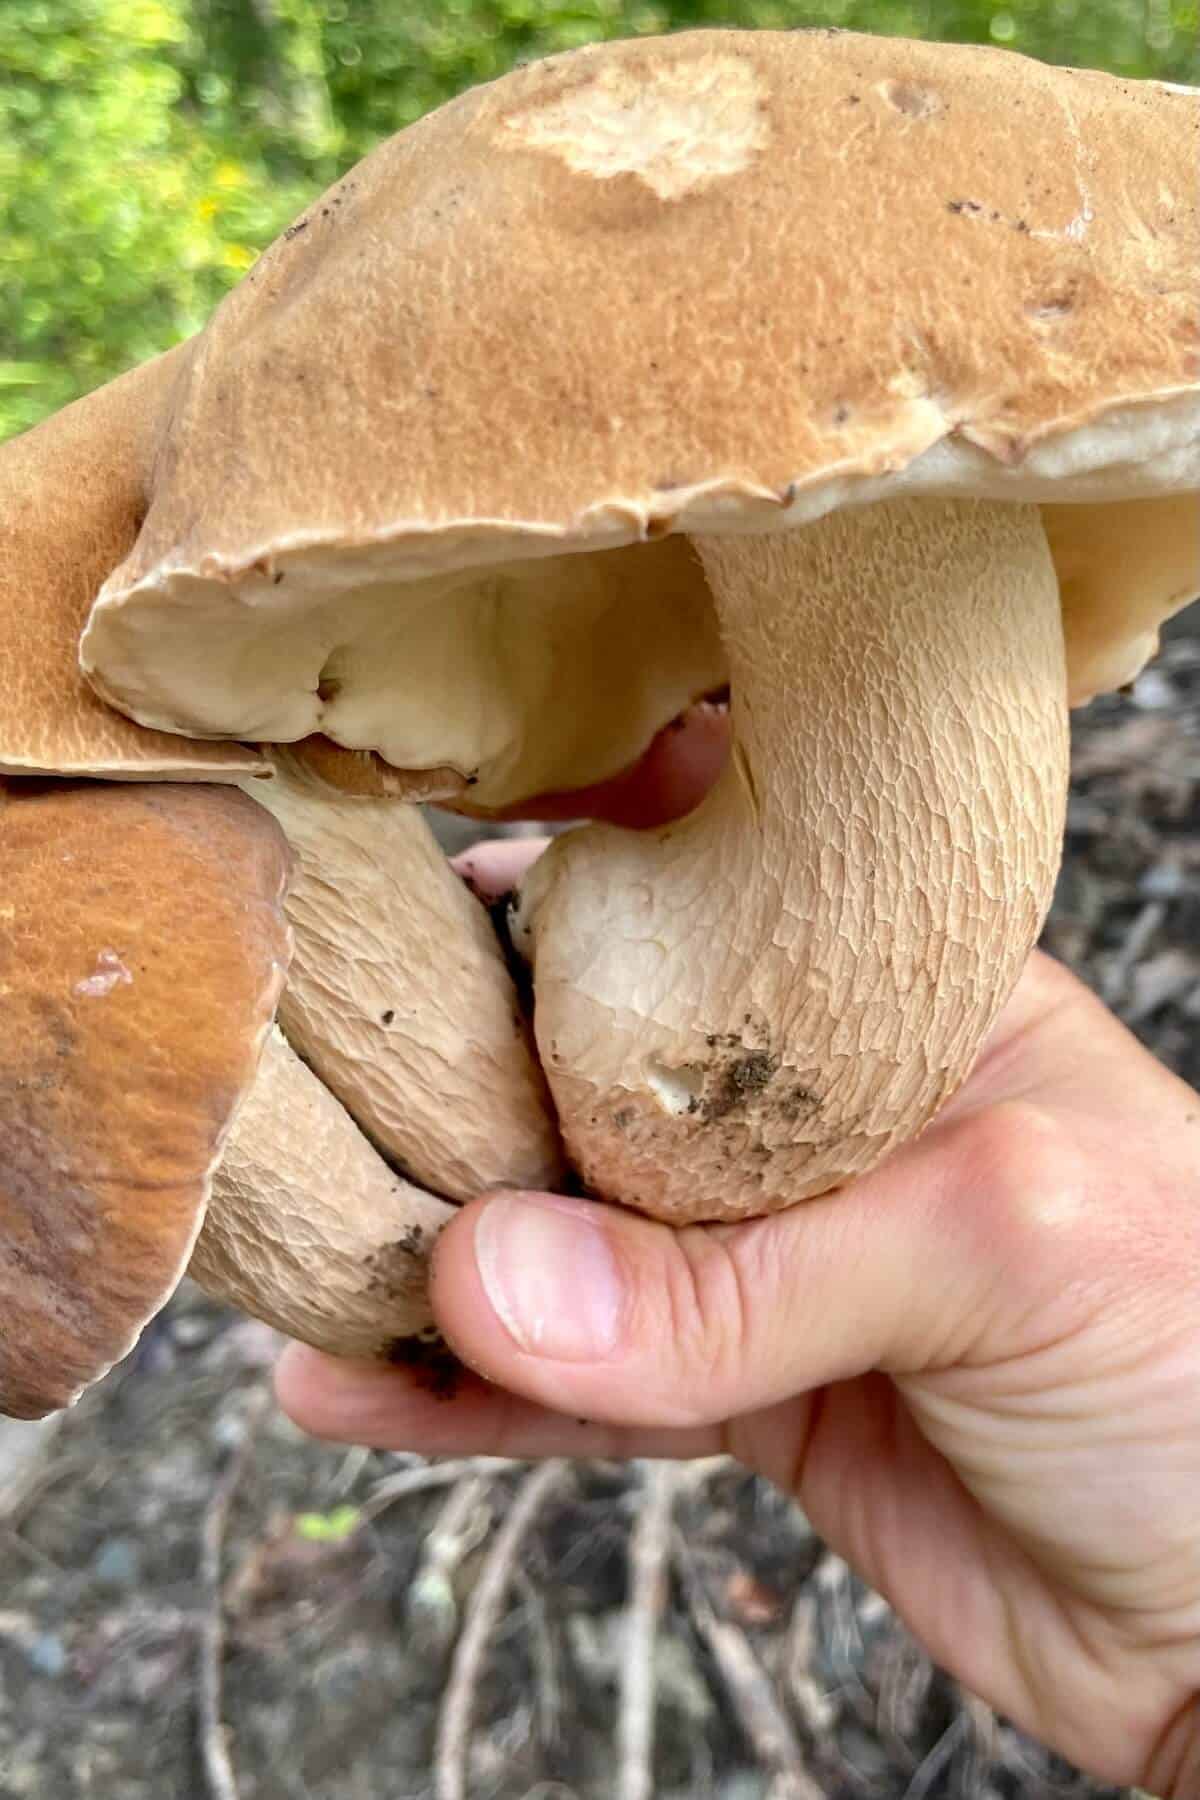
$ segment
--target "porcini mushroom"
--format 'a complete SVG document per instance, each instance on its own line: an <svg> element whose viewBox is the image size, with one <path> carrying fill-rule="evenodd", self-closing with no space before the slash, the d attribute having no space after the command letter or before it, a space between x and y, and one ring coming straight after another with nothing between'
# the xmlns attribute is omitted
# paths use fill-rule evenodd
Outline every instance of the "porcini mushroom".
<svg viewBox="0 0 1200 1800"><path fill-rule="evenodd" d="M378 149L271 249L181 359L170 432L137 542L104 582L81 643L82 665L99 696L147 728L199 737L285 742L357 791L435 793L484 813L614 775L681 706L729 681L733 740L727 773L692 818L640 837L592 827L558 842L528 884L521 920L534 959L537 1040L571 1158L593 1190L674 1219L741 1217L836 1187L921 1128L963 1077L1040 928L1060 852L1069 699L1136 672L1162 618L1196 591L1200 421L1195 93L1045 66L998 51L818 33L702 33L585 48L467 94ZM1095 556L1116 518L1120 557Z"/></svg>
<svg viewBox="0 0 1200 1800"><path fill-rule="evenodd" d="M294 853L294 871L287 907L296 945L279 1015L289 1043L321 1072L322 1080L393 1166L437 1193L461 1202L496 1184L552 1187L564 1172L560 1142L524 1018L486 913L450 868L419 811L386 799L351 797L325 786L287 755L274 756L275 780L253 784L251 792L276 816Z"/></svg>
<svg viewBox="0 0 1200 1800"><path fill-rule="evenodd" d="M0 846L5 874L0 947L0 1113L3 1125L0 1177L0 1411L31 1418L66 1403L129 1349L142 1327L173 1291L193 1248L222 1146L253 1077L282 983L289 944L282 903L288 860L282 836L267 815L234 790L29 782L0 785Z"/></svg>
<svg viewBox="0 0 1200 1800"><path fill-rule="evenodd" d="M148 732L100 703L77 670L77 640L98 581L137 536L179 365L175 354L134 373L0 449L0 771L0 863L5 871L0 948L0 1297L7 1311L0 1346L0 1410L28 1417L66 1403L124 1353L173 1290L190 1254L198 1280L283 1329L345 1354L388 1354L428 1327L427 1255L448 1206L393 1167L404 1150L460 1197L499 1179L553 1181L561 1170L559 1141L507 968L482 910L441 861L421 817L405 807L383 820L367 805L350 825L335 795L315 830L303 780L287 778L259 749ZM384 981L396 1016L380 1066L391 1107L377 1105L372 1028L355 1010ZM314 1070L269 1032L294 941L296 984L285 1011ZM245 780L251 792L272 783L294 839L295 875L282 831L263 807L231 787L163 785ZM386 1117L390 1165L364 1134ZM349 1112L319 1080L323 1058ZM470 1107L457 1130L452 1108L470 1095ZM339 1004L320 1006L320 982Z"/></svg>

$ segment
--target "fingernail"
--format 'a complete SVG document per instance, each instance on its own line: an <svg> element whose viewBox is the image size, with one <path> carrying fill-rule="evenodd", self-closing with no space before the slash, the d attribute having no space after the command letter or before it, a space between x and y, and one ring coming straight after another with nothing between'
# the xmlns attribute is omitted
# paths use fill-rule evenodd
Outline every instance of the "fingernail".
<svg viewBox="0 0 1200 1800"><path fill-rule="evenodd" d="M592 1222L584 1205L565 1199L501 1193L489 1201L474 1231L477 1266L490 1304L522 1351L554 1360L585 1361L606 1357L617 1343L622 1305L622 1286L616 1260L604 1233Z"/></svg>

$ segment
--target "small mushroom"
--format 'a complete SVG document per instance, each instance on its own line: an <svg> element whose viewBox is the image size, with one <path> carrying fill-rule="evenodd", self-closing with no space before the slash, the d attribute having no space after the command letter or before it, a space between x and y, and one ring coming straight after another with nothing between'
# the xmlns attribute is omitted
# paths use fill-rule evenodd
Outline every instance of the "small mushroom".
<svg viewBox="0 0 1200 1800"><path fill-rule="evenodd" d="M82 639L81 661L98 694L150 729L295 744L298 758L355 792L426 792L484 815L615 776L684 705L730 683L733 749L719 786L686 821L639 834L592 827L558 840L527 885L520 925L533 959L536 1038L570 1158L592 1190L677 1220L759 1213L839 1185L918 1131L961 1081L1039 931L1061 854L1069 701L1136 672L1163 618L1199 588L1200 408L1196 200L1186 180L1199 97L969 47L802 33L703 32L587 47L467 94L376 150L224 302L179 371L171 440L137 544L103 584Z"/></svg>

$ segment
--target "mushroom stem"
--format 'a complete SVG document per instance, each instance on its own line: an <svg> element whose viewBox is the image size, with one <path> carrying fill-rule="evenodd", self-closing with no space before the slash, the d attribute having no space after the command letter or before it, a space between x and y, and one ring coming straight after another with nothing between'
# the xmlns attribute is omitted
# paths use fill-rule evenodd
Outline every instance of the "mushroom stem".
<svg viewBox="0 0 1200 1800"><path fill-rule="evenodd" d="M214 1177L208 1210L190 1262L189 1273L210 1294L318 1348L340 1356L386 1357L431 1326L427 1284L429 1254L437 1233L455 1209L396 1176L363 1136L347 1113L275 1029L266 1043L255 1081L233 1124Z"/></svg>
<svg viewBox="0 0 1200 1800"><path fill-rule="evenodd" d="M285 752L275 752L276 779L247 789L282 825L295 859L286 908L294 939L293 957L278 1016L287 1037L387 1158L428 1189L463 1202L491 1185L552 1186L562 1173L561 1144L511 976L486 912L449 866L420 811L400 801L347 797L314 780Z"/></svg>
<svg viewBox="0 0 1200 1800"><path fill-rule="evenodd" d="M765 1212L826 1191L867 1169L922 1128L961 1082L1035 940L1051 897L1061 844L1068 761L1063 636L1055 574L1036 509L982 502L914 500L840 511L800 530L695 540L717 608L731 671L733 744L728 768L708 798L684 821L641 835L595 825L560 839L534 869L521 903L535 968L537 1038L569 1151L591 1189L668 1219L733 1218Z"/></svg>

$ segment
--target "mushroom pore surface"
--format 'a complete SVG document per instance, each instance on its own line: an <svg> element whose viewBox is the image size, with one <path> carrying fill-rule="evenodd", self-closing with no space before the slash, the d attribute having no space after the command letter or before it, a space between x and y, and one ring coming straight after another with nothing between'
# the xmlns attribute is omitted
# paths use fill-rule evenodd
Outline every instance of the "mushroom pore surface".
<svg viewBox="0 0 1200 1800"><path fill-rule="evenodd" d="M899 500L836 513L796 532L694 539L714 598L731 674L733 745L725 774L698 809L681 822L643 834L592 825L556 840L523 890L520 929L534 960L537 1040L569 1151L590 1190L673 1221L746 1217L822 1193L863 1172L922 1127L960 1083L1021 968L1049 904L1059 858L1067 779L1066 673L1058 587L1037 509L980 501Z"/></svg>

